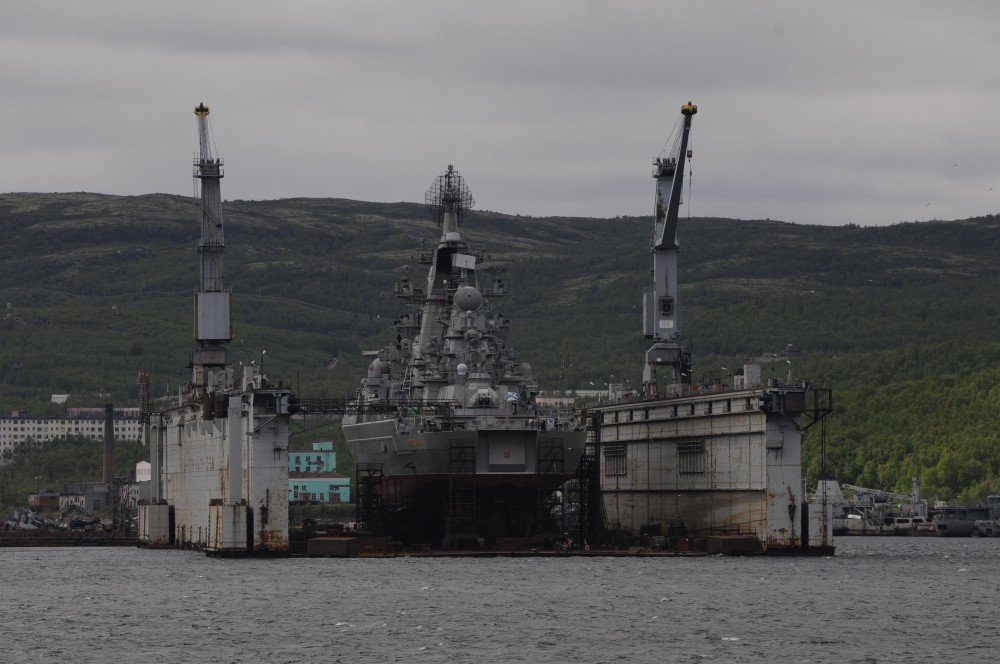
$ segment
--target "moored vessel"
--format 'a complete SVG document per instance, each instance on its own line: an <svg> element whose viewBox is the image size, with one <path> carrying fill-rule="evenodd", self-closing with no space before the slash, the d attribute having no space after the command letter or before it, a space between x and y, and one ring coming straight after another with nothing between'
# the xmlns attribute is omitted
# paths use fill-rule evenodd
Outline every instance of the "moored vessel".
<svg viewBox="0 0 1000 664"><path fill-rule="evenodd" d="M913 477L909 494L902 494L844 483L839 487L851 493L845 498L838 488L834 507L834 535L928 535L934 533L934 525L931 521L927 501L921 497L919 478Z"/></svg>
<svg viewBox="0 0 1000 664"><path fill-rule="evenodd" d="M995 514L989 506L935 505L933 519L936 533L943 537L959 537L982 536L989 537L1000 536L1000 522L995 518Z"/></svg>
<svg viewBox="0 0 1000 664"><path fill-rule="evenodd" d="M499 539L547 536L560 533L563 525L560 488L573 474L584 448L585 432L577 419L544 412L535 400L539 390L529 365L519 361L503 339L510 322L495 307L507 291L498 271L483 279L485 255L470 248L461 234L464 218L474 201L464 179L451 165L429 188L424 199L441 230L435 248L420 253L420 263L429 266L426 281L410 281L408 270L394 288L395 294L410 308L393 322L393 343L371 355L367 374L343 418L342 429L350 452L358 466L360 520L371 530L384 532L409 544L452 547L494 545Z"/></svg>

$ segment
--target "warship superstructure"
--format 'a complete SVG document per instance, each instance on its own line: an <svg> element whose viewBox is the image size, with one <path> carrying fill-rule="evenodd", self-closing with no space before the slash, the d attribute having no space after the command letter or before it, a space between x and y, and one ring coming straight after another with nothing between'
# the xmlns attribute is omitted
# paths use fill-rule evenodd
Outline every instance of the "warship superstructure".
<svg viewBox="0 0 1000 664"><path fill-rule="evenodd" d="M803 550L832 551L832 503L806 500L801 473L802 431L831 411L831 391L800 381L761 378L760 365L747 364L730 385L694 386L691 380L692 358L682 339L682 313L677 274L678 244L677 229L690 127L698 108L690 102L681 107L680 130L654 162L655 200L650 250L652 282L643 295L643 334L654 342L646 353L641 394L593 407L588 439L598 450L601 493L607 526L628 536L682 534L695 537L742 537L758 551L773 553Z"/></svg>
<svg viewBox="0 0 1000 664"><path fill-rule="evenodd" d="M563 506L556 504L562 483L572 477L584 448L585 431L573 417L565 420L541 412L536 402L538 387L528 364L519 362L502 340L509 323L495 306L507 290L497 271L483 279L484 254L470 249L460 232L466 212L475 203L463 178L451 165L428 189L424 199L441 229L435 249L421 253L420 262L430 267L425 281L410 281L407 272L393 289L410 309L393 322L393 343L374 354L366 375L341 424L350 452L358 465L360 502L368 491L378 491L377 503L383 507L384 530L406 542L450 546L493 544L498 538L538 536L563 527L553 517Z"/></svg>
<svg viewBox="0 0 1000 664"><path fill-rule="evenodd" d="M280 555L288 553L288 477L287 456L290 416L294 406L289 388L270 383L263 372L263 358L235 373L227 344L232 340L231 293L224 285L223 260L225 250L220 183L223 176L223 160L214 156L208 122L209 108L202 104L195 108L199 140L199 154L194 163L194 176L200 183L201 196L200 283L194 298L194 330L198 346L191 359L191 381L168 398L158 412L147 413L152 474L151 501L140 506L140 541L148 545L202 549L213 555Z"/></svg>

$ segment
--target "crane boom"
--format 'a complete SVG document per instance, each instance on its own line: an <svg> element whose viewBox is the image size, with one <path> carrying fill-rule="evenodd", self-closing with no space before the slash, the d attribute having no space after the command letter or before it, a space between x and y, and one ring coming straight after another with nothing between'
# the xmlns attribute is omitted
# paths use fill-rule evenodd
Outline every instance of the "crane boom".
<svg viewBox="0 0 1000 664"><path fill-rule="evenodd" d="M643 392L648 397L658 396L660 382L675 389L690 382L690 354L680 341L682 329L682 315L677 278L677 258L679 247L676 234L684 167L692 118L697 112L697 106L689 102L681 107L683 122L679 139L673 152L654 160L653 176L656 181L654 217L650 244L652 285L644 292L643 309L644 335L656 341L647 352L643 376Z"/></svg>
<svg viewBox="0 0 1000 664"><path fill-rule="evenodd" d="M847 489L853 492L857 498L869 498L875 501L881 500L882 502L893 501L901 501L918 502L921 500L920 491L920 486L918 478L913 478L913 481L910 494L902 494L883 490L864 487L845 483L841 484L841 488Z"/></svg>
<svg viewBox="0 0 1000 664"><path fill-rule="evenodd" d="M665 157L660 157L654 160L653 177L657 180L654 222L654 234L653 249L678 248L676 232L679 208L681 202L681 188L683 180L683 173L691 124L692 116L697 113L697 106L689 103L682 106L683 124L679 143L675 153Z"/></svg>

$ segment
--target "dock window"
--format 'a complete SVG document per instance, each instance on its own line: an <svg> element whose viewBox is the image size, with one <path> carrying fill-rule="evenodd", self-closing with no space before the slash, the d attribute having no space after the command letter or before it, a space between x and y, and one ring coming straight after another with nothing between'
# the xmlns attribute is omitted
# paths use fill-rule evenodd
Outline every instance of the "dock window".
<svg viewBox="0 0 1000 664"><path fill-rule="evenodd" d="M626 476L626 462L625 445L608 445L603 448L604 474L607 477L620 476Z"/></svg>
<svg viewBox="0 0 1000 664"><path fill-rule="evenodd" d="M678 443L678 472L684 474L703 474L705 471L705 450L703 441L690 441Z"/></svg>

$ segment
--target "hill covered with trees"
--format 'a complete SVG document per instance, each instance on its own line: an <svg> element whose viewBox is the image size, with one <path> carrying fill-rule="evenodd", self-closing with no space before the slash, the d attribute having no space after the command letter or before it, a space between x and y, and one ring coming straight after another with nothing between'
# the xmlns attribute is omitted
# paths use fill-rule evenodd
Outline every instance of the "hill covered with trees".
<svg viewBox="0 0 1000 664"><path fill-rule="evenodd" d="M931 498L977 500L1000 489L997 410L1000 374L1000 260L1000 218L993 216L958 221L898 224L872 228L807 226L774 221L697 218L680 220L680 275L687 339L695 360L695 379L726 375L746 361L793 348L791 361L765 363L765 374L809 379L834 389L835 409L827 429L827 464L840 481L905 492L916 475ZM49 402L50 394L70 394L70 405L134 404L138 370L150 371L154 398L188 380L187 363L192 349L192 293L198 282L199 201L167 194L129 197L72 194L0 194L0 225L5 249L0 266L0 411L26 410L35 415L62 412ZM235 362L266 359L269 376L287 381L304 397L340 396L351 393L366 370L361 351L382 346L390 339L390 323L402 310L391 289L421 249L436 242L438 230L422 204L382 204L336 199L290 199L274 201L230 201L224 204L227 242L226 282L234 291ZM639 383L647 341L641 336L641 294L648 278L650 218L536 218L472 211L463 225L466 239L488 256L510 289L500 308L513 321L508 341L532 367L543 389L586 388L611 382ZM807 435L807 473L814 479L819 469L818 433Z"/></svg>

